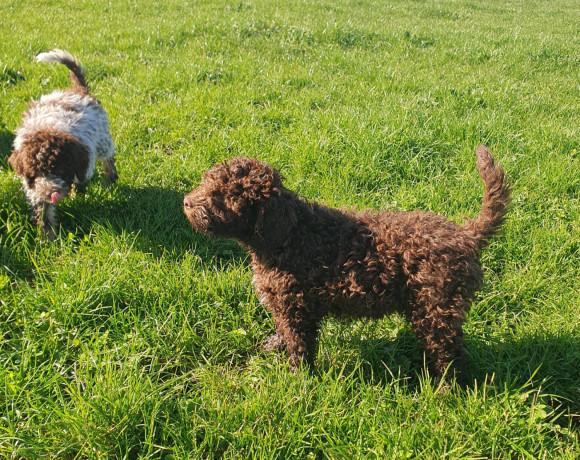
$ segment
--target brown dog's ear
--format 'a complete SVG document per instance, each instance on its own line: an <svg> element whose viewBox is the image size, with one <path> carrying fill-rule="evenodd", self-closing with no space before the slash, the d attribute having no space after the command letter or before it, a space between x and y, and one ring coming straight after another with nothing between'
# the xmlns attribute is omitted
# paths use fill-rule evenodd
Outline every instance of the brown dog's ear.
<svg viewBox="0 0 580 460"><path fill-rule="evenodd" d="M229 165L230 180L229 181L230 195L240 206L245 202L249 204L254 202L270 198L273 194L279 195L281 191L283 178L273 167L250 158L244 157L234 159Z"/></svg>
<svg viewBox="0 0 580 460"><path fill-rule="evenodd" d="M297 207L298 199L293 193L286 189L282 189L281 193L271 195L263 204L258 211L256 222L254 229L254 236L274 247L284 241L289 233L295 226L298 220L298 212Z"/></svg>

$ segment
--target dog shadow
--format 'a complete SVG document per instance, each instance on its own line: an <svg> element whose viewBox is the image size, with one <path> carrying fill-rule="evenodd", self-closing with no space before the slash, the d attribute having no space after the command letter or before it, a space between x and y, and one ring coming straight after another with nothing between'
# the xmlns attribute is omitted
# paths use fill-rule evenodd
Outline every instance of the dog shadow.
<svg viewBox="0 0 580 460"><path fill-rule="evenodd" d="M137 249L151 253L157 257L181 257L185 251L195 251L200 257L209 259L214 262L218 260L246 259L245 253L234 241L225 239L214 240L197 233L192 229L183 212L183 192L156 186L136 187L116 184L112 186L89 188L85 196L76 196L59 204L58 214L61 230L61 237L68 232L82 238L99 226L116 235L134 235L134 245Z"/></svg>
<svg viewBox="0 0 580 460"><path fill-rule="evenodd" d="M472 388L485 382L492 382L498 389L518 390L530 382L535 389L541 385L543 394L550 395L552 406L559 408L557 412L566 412L572 414L580 414L580 340L567 332L558 335L548 334L529 336L524 338L490 342L473 336L466 337L466 351L470 358L470 369L467 386ZM411 388L419 385L421 372L425 373L426 363L423 355L412 332L403 329L395 339L370 339L360 341L355 345L359 350L363 363L363 373L365 380L380 381L385 384L397 377L404 379Z"/></svg>
<svg viewBox="0 0 580 460"><path fill-rule="evenodd" d="M0 163L3 167L8 168L8 164L7 160L11 153L13 142L15 137L13 133L3 127L0 127Z"/></svg>
<svg viewBox="0 0 580 460"><path fill-rule="evenodd" d="M31 213L22 191L20 180L9 181L3 181L3 189L0 198L0 274L11 274L31 279L34 265L28 256L29 249L33 242L33 237L27 237L32 226L27 223L12 225L19 218L16 216L27 216ZM7 175L15 174L8 162L8 158L11 154L13 143L15 137L13 133L5 128L0 121L0 169Z"/></svg>
<svg viewBox="0 0 580 460"><path fill-rule="evenodd" d="M472 361L471 368L472 377L482 383L487 376L494 375L496 384L505 385L509 388L517 388L529 381L534 383L534 387L541 385L544 394L552 394L554 399L553 405L559 405L575 414L580 414L580 340L569 333L550 334L538 334L516 339L512 338L502 341L495 341L490 343L472 336L467 340L466 347Z"/></svg>
<svg viewBox="0 0 580 460"><path fill-rule="evenodd" d="M118 184L107 186L103 178L98 177L90 185L85 195L75 194L57 205L58 239L72 238L80 242L97 232L101 232L101 236L115 238L121 236L127 237L135 249L171 260L178 260L187 252L193 252L205 261L219 266L234 263L246 263L247 255L234 240L222 239L212 239L196 232L192 229L183 212L183 192L156 186L134 187ZM9 220L18 220L10 234L5 225L0 225L0 241L4 240L4 244L0 245L0 260L14 275L26 278L34 278L34 264L27 255L28 250L39 244L48 243L31 219L31 211L19 183L14 182L9 191L10 197L4 206L0 207L0 224ZM10 144L12 136L6 134L2 145Z"/></svg>

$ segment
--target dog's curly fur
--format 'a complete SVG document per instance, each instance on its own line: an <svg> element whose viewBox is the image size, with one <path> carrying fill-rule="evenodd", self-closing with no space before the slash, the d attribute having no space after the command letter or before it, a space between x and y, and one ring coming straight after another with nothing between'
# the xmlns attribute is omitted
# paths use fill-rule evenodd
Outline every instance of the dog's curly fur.
<svg viewBox="0 0 580 460"><path fill-rule="evenodd" d="M104 163L105 178L111 183L116 182L118 175L115 167L114 146L110 133L108 117L105 111L97 100L89 94L85 78L85 72L80 63L70 54L61 50L55 50L37 55L37 62L54 62L62 64L69 68L72 86L68 91L57 90L30 103L15 134L14 147L9 162L22 179L23 189L32 208L34 217L50 240L55 238L53 227L56 223L55 214L55 204L67 195L74 183L78 192L84 193L88 182L94 173L96 159Z"/></svg>
<svg viewBox="0 0 580 460"><path fill-rule="evenodd" d="M509 189L501 167L496 166L488 149L481 145L477 150L478 171L486 187L481 211L477 217L461 225L429 212L360 212L330 208L302 199L282 185L282 177L275 169L254 159L242 157L216 165L204 175L201 185L184 197L184 212L194 229L207 235L236 238L251 253L255 287L261 301L273 315L277 333L264 342L265 349L286 349L293 368L303 361L312 364L317 352L317 337L321 322L327 315L356 318L377 318L398 311L410 322L420 345L428 355L436 376L441 377L450 369L449 375L464 376L468 363L463 344L462 326L475 292L481 285L483 276L478 255L503 222L509 200Z"/></svg>

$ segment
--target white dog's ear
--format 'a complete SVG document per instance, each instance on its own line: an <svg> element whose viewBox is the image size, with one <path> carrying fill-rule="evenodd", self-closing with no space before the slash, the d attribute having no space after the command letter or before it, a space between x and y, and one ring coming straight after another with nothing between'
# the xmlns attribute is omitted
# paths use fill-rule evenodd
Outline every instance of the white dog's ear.
<svg viewBox="0 0 580 460"><path fill-rule="evenodd" d="M89 163L89 153L87 148L79 142L75 140L66 143L62 148L63 152L68 158L67 160L72 167L77 178L81 183L86 181L86 175Z"/></svg>
<svg viewBox="0 0 580 460"><path fill-rule="evenodd" d="M30 187L32 187L37 173L37 170L35 166L36 161L31 161L32 159L31 155L26 155L26 152L22 150L13 150L11 155L8 159L8 162L17 173L20 176L25 179Z"/></svg>
<svg viewBox="0 0 580 460"><path fill-rule="evenodd" d="M20 156L20 151L13 150L10 157L8 158L8 162L17 173L22 175L23 174L22 167L22 162Z"/></svg>
<svg viewBox="0 0 580 460"><path fill-rule="evenodd" d="M36 158L39 163L46 163L46 162L48 158L46 154L46 149L42 148L41 148L38 153L37 152Z"/></svg>

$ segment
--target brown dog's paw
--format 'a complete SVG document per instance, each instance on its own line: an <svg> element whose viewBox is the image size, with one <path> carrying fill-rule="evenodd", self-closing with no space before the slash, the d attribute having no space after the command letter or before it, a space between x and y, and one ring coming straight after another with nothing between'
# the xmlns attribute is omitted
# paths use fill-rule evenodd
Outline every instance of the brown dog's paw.
<svg viewBox="0 0 580 460"><path fill-rule="evenodd" d="M266 338L262 343L262 349L267 352L270 352L275 350L282 351L286 349L286 344L282 336L276 333Z"/></svg>

